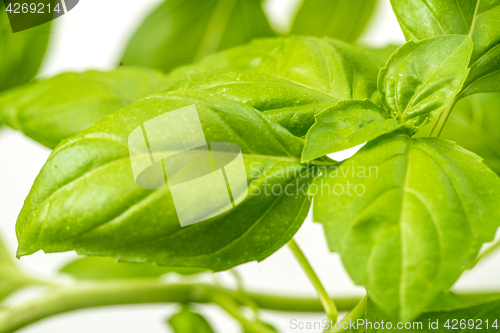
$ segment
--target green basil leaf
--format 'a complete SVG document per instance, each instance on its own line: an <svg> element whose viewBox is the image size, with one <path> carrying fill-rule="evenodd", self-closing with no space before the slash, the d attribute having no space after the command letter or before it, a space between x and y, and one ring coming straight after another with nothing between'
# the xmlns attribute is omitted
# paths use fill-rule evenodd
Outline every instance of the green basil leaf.
<svg viewBox="0 0 500 333"><path fill-rule="evenodd" d="M498 174L500 174L500 131L498 130L500 125L500 93L487 93L467 97L459 101L454 108L441 135L442 138L449 139L456 142L461 146L477 154L483 158L486 165Z"/></svg>
<svg viewBox="0 0 500 333"><path fill-rule="evenodd" d="M13 89L0 95L0 121L23 132L28 136L50 148L54 148L60 141L89 127L107 114L114 112L129 104L150 94L161 92L166 88L163 74L154 70L122 67L110 72L90 71L79 73L65 73L49 79L35 82Z"/></svg>
<svg viewBox="0 0 500 333"><path fill-rule="evenodd" d="M35 283L34 281L21 273L13 261L11 256L0 239L0 302L9 295L15 291L27 285Z"/></svg>
<svg viewBox="0 0 500 333"><path fill-rule="evenodd" d="M18 256L24 256L38 251L53 252L76 250L79 254L108 256L131 262L153 262L159 265L206 268L219 271L253 260L263 260L282 246L294 235L307 215L311 203L306 191L313 175L306 166L300 164L300 156L303 146L302 141L252 108L217 95L201 91L180 91L150 96L106 117L90 128L63 142L54 150L36 180L19 217L16 227L19 241ZM170 190L148 190L137 186L133 175L129 153L128 138L131 132L152 118L189 105L195 105L208 142L233 142L241 148L246 169L248 193L244 200L231 210L200 223L181 228ZM140 157L149 162L150 155Z"/></svg>
<svg viewBox="0 0 500 333"><path fill-rule="evenodd" d="M370 296L394 318L410 320L419 315L430 303L440 291L448 289L459 277L463 268L473 263L483 243L492 240L499 225L500 217L500 178L486 167L478 156L463 149L449 141L435 138L413 139L402 133L393 133L367 143L356 155L317 180L315 185L322 190L314 199L314 220L323 224L330 249L339 253L348 272L355 283L366 286Z"/></svg>
<svg viewBox="0 0 500 333"><path fill-rule="evenodd" d="M234 46L249 42L253 38L274 35L261 6L261 2L253 0L169 0L163 2L147 17L131 39L124 54L122 62L126 65L134 65L155 68L168 71L180 65L199 61L208 54Z"/></svg>
<svg viewBox="0 0 500 333"><path fill-rule="evenodd" d="M206 270L193 268L175 267L164 267L156 266L150 263L120 263L111 258L103 257L83 257L69 263L60 269L61 273L68 274L80 280L108 280L125 279L148 278L156 278L169 273L177 273L183 275L189 275L201 273Z"/></svg>
<svg viewBox="0 0 500 333"><path fill-rule="evenodd" d="M341 101L337 105L326 110L316 115L316 122L310 129L307 135L304 149L302 155L302 161L305 162L325 155L331 153L341 151L374 139L384 134L394 131L403 126L395 119L389 117L387 110L377 106L369 100L361 101L351 100L349 101Z"/></svg>
<svg viewBox="0 0 500 333"><path fill-rule="evenodd" d="M222 69L202 73L190 76L171 87L171 90L199 89L218 94L236 101L247 104L260 111L270 119L284 127L296 136L300 137L304 136L315 121L314 115L336 104L339 100L330 94L312 88L280 77L245 71Z"/></svg>
<svg viewBox="0 0 500 333"><path fill-rule="evenodd" d="M29 81L36 75L41 64L46 51L49 39L51 23L49 23L21 32L13 33L5 8L4 2L0 2L0 92L18 85L23 84Z"/></svg>
<svg viewBox="0 0 500 333"><path fill-rule="evenodd" d="M403 122L411 121L416 125L421 125L429 122L442 112L459 92L468 74L467 67L472 49L472 44L469 37L456 35L454 36L442 36L430 38L416 43L412 41L406 43L393 54L379 75L378 85L384 105L391 111L393 116Z"/></svg>
<svg viewBox="0 0 500 333"><path fill-rule="evenodd" d="M182 309L181 311L173 315L168 321L169 326L171 327L174 333L214 333L213 329L208 322L203 316L188 309Z"/></svg>
<svg viewBox="0 0 500 333"><path fill-rule="evenodd" d="M474 48L470 62L470 73L465 83L460 97L482 92L498 91L500 76L500 0L485 1L477 0L462 1L448 0L391 0L392 6L407 39L418 40L440 35L454 34L469 35L472 39Z"/></svg>
<svg viewBox="0 0 500 333"><path fill-rule="evenodd" d="M377 2L376 0L360 0L342 1L320 0L304 0L295 17L291 29L291 33L297 35L306 35L322 37L326 36L331 37L348 42L355 42L365 29L374 12Z"/></svg>
<svg viewBox="0 0 500 333"><path fill-rule="evenodd" d="M252 106L299 137L303 137L314 122L314 115L334 105L340 100L369 98L376 89L376 77L379 71L380 61L368 52L335 40L304 37L288 37L286 38L262 39L209 57L199 64L182 68L173 72L168 78L170 90L189 89L203 89Z"/></svg>
<svg viewBox="0 0 500 333"><path fill-rule="evenodd" d="M211 70L227 68L237 70L245 70L283 78L330 95L338 100L361 99L369 98L377 89L376 77L382 64L380 60L370 52L333 39L291 36L289 37L257 39L248 44L240 46L209 56L200 63L180 68L172 72L168 79L171 87L190 76Z"/></svg>

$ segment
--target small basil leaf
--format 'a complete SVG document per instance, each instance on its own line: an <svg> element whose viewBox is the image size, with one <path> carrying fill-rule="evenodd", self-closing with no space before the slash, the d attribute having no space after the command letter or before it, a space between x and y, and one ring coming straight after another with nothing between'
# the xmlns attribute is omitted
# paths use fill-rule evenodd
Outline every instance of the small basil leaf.
<svg viewBox="0 0 500 333"><path fill-rule="evenodd" d="M261 2L253 0L169 0L161 3L145 20L130 40L123 57L122 64L156 68L164 71L168 71L180 65L199 61L208 54L234 46L249 42L253 38L274 35L261 6Z"/></svg>
<svg viewBox="0 0 500 333"><path fill-rule="evenodd" d="M208 322L203 316L188 309L184 309L179 312L173 315L168 321L169 326L171 327L174 333L214 333L213 329Z"/></svg>
<svg viewBox="0 0 500 333"><path fill-rule="evenodd" d="M0 239L0 302L9 295L19 289L27 285L35 283L33 280L23 275L19 270L13 261L11 256Z"/></svg>
<svg viewBox="0 0 500 333"><path fill-rule="evenodd" d="M169 273L177 273L183 275L189 275L201 273L206 270L193 268L175 267L164 267L156 266L150 263L120 263L111 258L101 257L83 257L69 263L60 269L61 273L68 274L80 280L108 280L125 279L148 278L156 278Z"/></svg>
<svg viewBox="0 0 500 333"><path fill-rule="evenodd" d="M108 72L90 71L79 73L65 73L49 79L35 82L13 89L0 95L0 120L11 127L20 130L28 136L50 148L54 148L60 141L89 127L107 114L114 112L131 103L150 94L165 91L164 77L161 73L147 69L121 67L113 71Z"/></svg>
<svg viewBox="0 0 500 333"><path fill-rule="evenodd" d="M465 36L453 35L455 36L443 36L430 38L416 43L412 41L406 43L393 54L384 68L380 72L378 82L379 91L382 95L382 100L385 106L391 110L393 116L404 122L411 120L416 126L427 123L441 113L460 91L468 73L468 65L472 48L471 39Z"/></svg>
<svg viewBox="0 0 500 333"><path fill-rule="evenodd" d="M376 0L360 0L342 1L320 0L304 0L295 17L291 29L291 33L297 35L306 35L322 37L330 37L349 42L355 42L365 29L374 12L377 2Z"/></svg>
<svg viewBox="0 0 500 333"><path fill-rule="evenodd" d="M316 115L316 122L310 129L307 135L304 149L302 155L302 161L305 162L323 156L327 154L344 150L374 139L384 134L394 131L403 126L395 119L389 118L388 112L384 109L377 106L368 100L362 101L353 100L349 101L341 101L337 105L326 110Z"/></svg>
<svg viewBox="0 0 500 333"><path fill-rule="evenodd" d="M92 127L61 143L53 152L37 178L19 217L16 228L19 242L18 256L28 255L41 249L47 252L75 251L85 255L104 255L131 262L153 262L159 265L206 268L219 271L253 260L263 260L282 246L295 234L308 213L311 199L305 193L313 175L306 166L300 164L300 156L303 146L302 142L280 126L273 123L253 108L204 91L179 91L170 93L150 96L104 118ZM235 208L205 221L181 228L170 189L150 190L137 186L133 175L127 140L132 131L151 118L195 104L207 142L232 142L241 148L245 165L249 194ZM145 161L151 160L147 154Z"/></svg>
<svg viewBox="0 0 500 333"><path fill-rule="evenodd" d="M402 133L392 133L368 143L354 156L316 181L317 187L324 190L314 198L314 220L323 224L330 249L339 253L348 272L355 283L366 286L370 296L388 312L392 317L407 321L415 318L427 307L440 291L448 289L459 277L463 268L473 263L483 243L492 240L499 225L500 217L500 178L482 163L480 158L449 141L435 138L413 139ZM346 192L339 195L341 188Z"/></svg>
<svg viewBox="0 0 500 333"><path fill-rule="evenodd" d="M361 99L370 98L372 94L377 88L376 78L382 64L379 58L367 51L333 39L292 36L288 37L257 39L248 44L240 46L209 56L200 63L178 69L172 72L168 79L170 85L174 85L187 77L210 70L225 68L237 70L245 70L283 78L332 96L338 100Z"/></svg>
<svg viewBox="0 0 500 333"><path fill-rule="evenodd" d="M424 1L416 0L391 0L392 6L405 35L407 40L411 39L415 41L439 35L455 34L468 35L472 38L474 48L470 62L470 73L464 85L460 98L474 93L498 91L500 76L500 0L485 1L477 0L464 1L448 0L428 0Z"/></svg>
<svg viewBox="0 0 500 333"><path fill-rule="evenodd" d="M41 64L46 51L49 39L51 24L47 23L37 27L24 31L13 33L5 8L3 0L0 4L0 92L18 85L23 84L29 81L36 75Z"/></svg>

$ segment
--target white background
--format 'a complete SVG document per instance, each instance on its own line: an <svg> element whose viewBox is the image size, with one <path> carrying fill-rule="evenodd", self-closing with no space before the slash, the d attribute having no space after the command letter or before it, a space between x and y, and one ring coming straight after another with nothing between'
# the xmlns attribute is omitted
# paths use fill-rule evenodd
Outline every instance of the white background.
<svg viewBox="0 0 500 333"><path fill-rule="evenodd" d="M140 22L160 0L81 0L79 5L68 14L57 20L47 58L41 70L41 76L48 77L64 71L79 71L89 69L112 69L117 62L128 38ZM13 254L16 248L15 227L16 218L35 178L50 153L48 149L12 130L4 127L0 130L0 234ZM163 323L175 309L176 305L145 305L112 307L79 311L47 319L22 330L23 333L56 333L61 332L82 333L91 332L96 333L171 332ZM288 249L285 247L261 263L249 263L237 268L244 277L246 286L252 290L297 295L314 295L314 290ZM354 286L345 272L337 254L329 254L320 224L312 223L310 216L297 234L296 238L329 291L333 295L363 294L363 288ZM404 39L393 13L388 0L383 0L362 41L367 44L381 46L389 42L402 43ZM495 288L500 289L500 256L496 256L464 275L455 288L463 290ZM25 271L40 277L54 278L56 269L75 257L74 253L52 254L38 253L21 259L19 263ZM298 0L271 0L266 3L266 9L275 19L281 29L286 29ZM240 331L239 325L224 313L213 306L202 306L198 310L209 315L209 319L217 332L233 333ZM265 312L264 318L278 327L281 332L299 332L291 329L289 322L292 318L311 321L323 319L321 315L302 315ZM231 276L223 273L221 278L224 284L233 285Z"/></svg>

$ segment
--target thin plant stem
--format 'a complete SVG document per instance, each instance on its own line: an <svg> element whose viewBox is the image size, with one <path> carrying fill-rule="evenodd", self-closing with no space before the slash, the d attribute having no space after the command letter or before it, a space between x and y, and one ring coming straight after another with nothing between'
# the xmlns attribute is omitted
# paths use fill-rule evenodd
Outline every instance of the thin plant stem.
<svg viewBox="0 0 500 333"><path fill-rule="evenodd" d="M345 332L349 331L350 323L352 321L357 321L357 319L363 318L366 312L367 300L367 295L356 305L356 307L347 314L338 324L338 329L334 328L325 330L324 333L338 333Z"/></svg>
<svg viewBox="0 0 500 333"><path fill-rule="evenodd" d="M242 314L240 307L233 299L223 294L217 294L212 297L215 304L219 305L219 306L234 318L240 322L243 327L252 332L257 333L274 333L274 332L259 322L250 320Z"/></svg>
<svg viewBox="0 0 500 333"><path fill-rule="evenodd" d="M45 294L14 306L1 308L0 313L0 333L11 333L38 321L60 314L82 309L116 305L145 304L190 303L207 304L214 303L213 296L221 294L231 298L240 305L246 305L249 300L256 304L257 308L263 309L288 312L315 313L324 311L321 303L317 298L291 297L248 292L243 295L238 291L208 284L193 283L185 284L170 284L157 279L137 279L137 280L84 283L80 282L70 286L49 287ZM341 311L347 311L355 307L361 297L346 297L335 299Z"/></svg>
<svg viewBox="0 0 500 333"><path fill-rule="evenodd" d="M448 120L451 113L457 101L456 97L446 108L443 112L438 118L431 131L429 135L431 137L438 137L440 136L445 125Z"/></svg>
<svg viewBox="0 0 500 333"><path fill-rule="evenodd" d="M288 245L294 255L312 283L317 292L318 295L327 315L329 321L333 321L334 323L337 321L338 313L337 307L326 291L324 287L315 272L307 259L296 242L293 239L288 242Z"/></svg>

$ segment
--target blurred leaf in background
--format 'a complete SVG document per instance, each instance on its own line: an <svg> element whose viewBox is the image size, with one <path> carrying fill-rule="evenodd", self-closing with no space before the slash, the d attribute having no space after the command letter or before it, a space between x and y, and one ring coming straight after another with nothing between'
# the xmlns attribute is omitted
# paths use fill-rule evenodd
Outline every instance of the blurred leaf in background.
<svg viewBox="0 0 500 333"><path fill-rule="evenodd" d="M291 30L291 34L309 35L322 37L326 36L342 40L351 43L357 40L366 27L375 10L377 2L376 0L304 0L295 17Z"/></svg>
<svg viewBox="0 0 500 333"><path fill-rule="evenodd" d="M7 250L0 239L0 302L13 292L22 287L36 282L25 276L20 272L12 259L12 257Z"/></svg>
<svg viewBox="0 0 500 333"><path fill-rule="evenodd" d="M106 115L115 111L151 94L161 92L165 89L165 76L159 71L144 68L120 67L116 70L105 72L92 70L80 73L64 73L49 79L36 81L10 90L0 94L0 122L21 131L27 136L50 148L54 148L60 141L89 127Z"/></svg>
<svg viewBox="0 0 500 333"><path fill-rule="evenodd" d="M167 322L172 329L174 333L215 333L211 326L205 318L201 315L192 311L186 307L172 316Z"/></svg>
<svg viewBox="0 0 500 333"><path fill-rule="evenodd" d="M207 55L230 47L246 43L255 38L275 35L263 10L261 0L166 0L159 5L143 22L131 39L125 51L122 62L126 65L134 65L150 67L168 71L180 65L199 61ZM310 35L322 37L327 36L353 43L365 29L376 7L377 0L304 0L296 14L291 30L292 34Z"/></svg>
<svg viewBox="0 0 500 333"><path fill-rule="evenodd" d="M82 280L111 280L122 279L145 278L157 278L168 273L175 273L183 275L191 275L201 273L207 270L202 269L179 267L160 267L150 263L120 263L111 258L105 257L82 257L68 264L59 270L60 272L71 275L77 279Z"/></svg>
<svg viewBox="0 0 500 333"><path fill-rule="evenodd" d="M456 142L464 148L472 151L482 157L487 165L498 174L500 174L500 93L484 93L468 97L458 102L450 116L446 126L441 135L442 138L449 139Z"/></svg>
<svg viewBox="0 0 500 333"><path fill-rule="evenodd" d="M160 4L143 22L129 42L123 57L123 64L150 67L168 71L180 65L198 61L208 54L237 45L245 43L256 37L270 36L274 35L262 8L261 0L167 0Z"/></svg>
<svg viewBox="0 0 500 333"><path fill-rule="evenodd" d="M3 0L2 0L0 3L0 91L8 89L17 85L25 83L29 81L37 74L47 48L50 34L50 22L23 32L13 33L9 21Z"/></svg>
<svg viewBox="0 0 500 333"><path fill-rule="evenodd" d="M500 124L500 93L482 93L467 97L458 101L453 109L440 137L444 139L452 140L464 148L477 154L483 159L485 164L495 172L500 175L500 131L498 131ZM420 130L414 137L419 138L429 136L432 126L426 126Z"/></svg>

